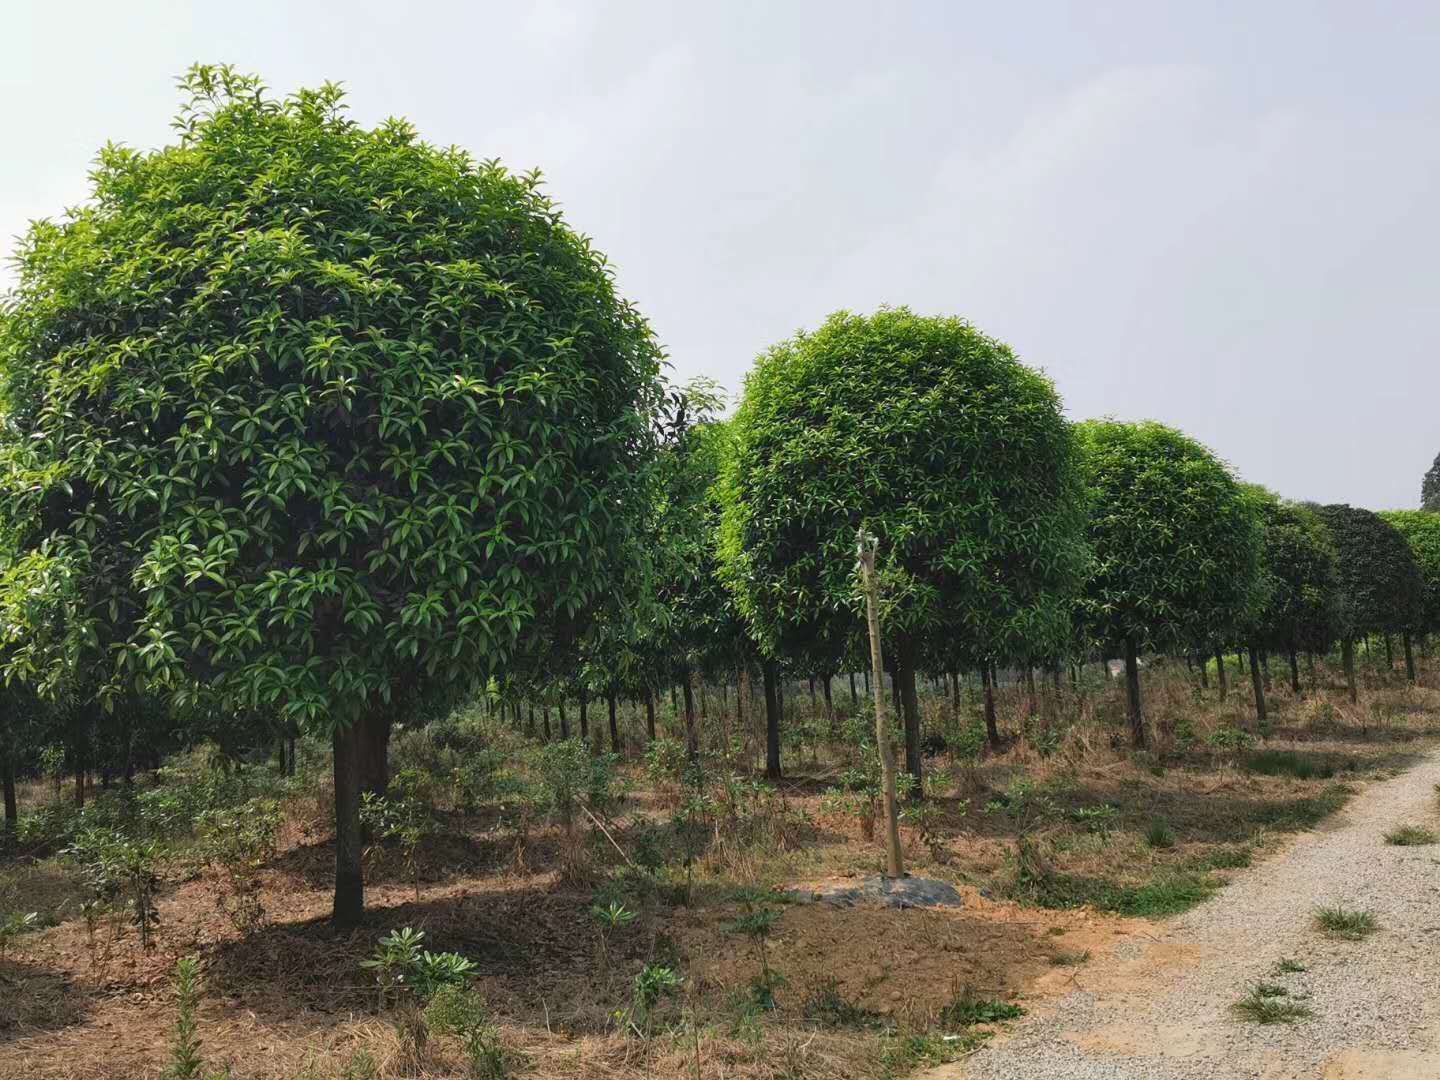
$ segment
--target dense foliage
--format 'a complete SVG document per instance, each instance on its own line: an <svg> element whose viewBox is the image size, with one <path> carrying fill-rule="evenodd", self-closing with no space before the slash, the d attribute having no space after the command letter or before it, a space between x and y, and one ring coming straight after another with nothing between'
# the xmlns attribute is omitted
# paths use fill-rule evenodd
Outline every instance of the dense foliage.
<svg viewBox="0 0 1440 1080"><path fill-rule="evenodd" d="M1261 606L1254 622L1256 642L1266 648L1287 651L1326 651L1335 640L1337 627L1337 555L1329 533L1324 523L1310 507L1284 501L1263 490L1257 497L1263 524Z"/></svg>
<svg viewBox="0 0 1440 1080"><path fill-rule="evenodd" d="M194 708L202 691L233 710L269 706L316 727L337 730L337 801L347 786L339 759L358 752L344 740L369 718L472 682L533 641L572 637L636 552L631 529L647 497L660 359L646 323L616 294L603 259L562 221L533 178L424 144L398 119L368 131L345 118L343 95L332 85L279 100L229 69L195 68L187 78L179 144L147 155L111 145L100 155L91 202L60 223L38 223L20 250L20 285L0 324L0 366L7 419L7 511L19 525L22 552L9 568L5 598L11 674L46 683L84 663L111 696L136 682L168 690L176 704Z"/></svg>
<svg viewBox="0 0 1440 1080"><path fill-rule="evenodd" d="M1421 509L1428 511L1440 511L1440 453L1422 478L1421 493Z"/></svg>
<svg viewBox="0 0 1440 1080"><path fill-rule="evenodd" d="M723 570L762 649L798 660L805 670L832 670L864 627L854 577L854 539L859 526L877 536L886 589L885 632L895 643L891 654L903 686L912 686L919 651L932 643L951 643L973 660L1062 650L1069 638L1071 601L1087 562L1073 435L1049 380L1019 363L1009 348L955 318L924 318L902 308L864 316L837 312L818 330L780 343L757 359L733 424L732 451L724 476ZM918 731L911 692L906 694L907 762L918 773Z"/></svg>
<svg viewBox="0 0 1440 1080"><path fill-rule="evenodd" d="M1106 420L1079 425L1090 510L1089 534L1096 564L1080 607L1083 621L1104 650L1123 650L1129 672L1132 738L1139 745L1146 739L1135 664L1138 651L1175 648L1222 638L1247 617L1256 602L1262 530L1254 500L1246 495L1228 468L1199 443L1173 429L1154 422L1128 423Z"/></svg>
<svg viewBox="0 0 1440 1080"><path fill-rule="evenodd" d="M1419 607L1419 624L1413 628L1423 633L1433 633L1440 629L1440 513L1421 510L1381 512L1379 516L1402 535L1408 543L1423 582L1423 590Z"/></svg>

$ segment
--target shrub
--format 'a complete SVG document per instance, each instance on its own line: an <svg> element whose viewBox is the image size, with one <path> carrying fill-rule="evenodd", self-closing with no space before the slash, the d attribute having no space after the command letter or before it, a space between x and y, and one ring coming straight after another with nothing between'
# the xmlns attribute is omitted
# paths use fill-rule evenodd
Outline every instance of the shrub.
<svg viewBox="0 0 1440 1080"><path fill-rule="evenodd" d="M1385 833L1384 838L1387 844L1398 846L1420 846L1436 844L1440 838L1435 831L1430 828L1407 824L1395 828Z"/></svg>
<svg viewBox="0 0 1440 1080"><path fill-rule="evenodd" d="M278 803L270 799L256 799L233 809L211 810L202 814L197 824L203 860L221 876L222 887L217 894L217 904L235 927L243 933L254 931L264 919L260 872L266 862L274 857L283 816Z"/></svg>
<svg viewBox="0 0 1440 1080"><path fill-rule="evenodd" d="M510 1056L502 1040L499 1029L491 1019L483 998L477 991L459 984L448 984L440 987L425 1008L424 1017L427 1026L436 1033L453 1035L459 1038L465 1053L469 1075L477 1080L503 1080L508 1071Z"/></svg>

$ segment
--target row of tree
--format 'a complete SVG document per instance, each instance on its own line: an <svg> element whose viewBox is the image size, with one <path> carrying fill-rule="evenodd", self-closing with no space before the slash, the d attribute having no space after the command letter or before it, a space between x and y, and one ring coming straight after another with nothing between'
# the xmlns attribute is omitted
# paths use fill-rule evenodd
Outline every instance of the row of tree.
<svg viewBox="0 0 1440 1080"><path fill-rule="evenodd" d="M37 222L19 252L19 283L0 314L0 654L8 695L2 726L9 780L21 737L39 746L44 722L69 724L76 759L102 743L131 765L199 733L231 746L321 732L333 742L337 834L335 920L351 925L363 911L359 810L363 790L384 790L391 727L437 715L480 688L607 703L613 739L616 697L643 699L653 726L655 693L679 682L690 750L700 749L692 688L708 674L758 671L764 680L768 772L780 775L780 672L829 675L866 666L866 607L854 574L857 531L877 538L881 620L902 709L906 766L922 780L916 674L980 673L992 742L996 667L1053 668L1094 653L1126 660L1133 741L1146 741L1137 657L1151 651L1208 654L1238 644L1290 654L1340 643L1353 684L1353 641L1375 632L1423 633L1436 628L1440 543L1430 515L1297 506L1245 485L1198 443L1160 424L1068 423L1051 382L965 322L893 309L865 317L842 313L760 356L732 420L710 383L670 391L650 327L616 292L605 259L564 223L537 180L422 143L402 120L367 130L349 120L333 85L279 99L230 68L192 69L175 145L148 154L107 146L95 169L93 199L58 222Z"/></svg>

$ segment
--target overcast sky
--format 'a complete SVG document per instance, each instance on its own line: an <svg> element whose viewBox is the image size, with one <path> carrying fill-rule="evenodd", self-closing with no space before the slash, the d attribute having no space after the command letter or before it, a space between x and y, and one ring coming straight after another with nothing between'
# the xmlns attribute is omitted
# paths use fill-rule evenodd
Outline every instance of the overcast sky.
<svg viewBox="0 0 1440 1080"><path fill-rule="evenodd" d="M225 61L262 75L275 91L342 80L357 120L405 115L427 139L544 172L569 219L613 259L621 288L650 316L680 378L707 373L735 392L757 351L841 307L867 312L884 302L966 317L1054 377L1072 417L1156 418L1198 436L1249 478L1293 497L1387 508L1416 505L1421 476L1440 446L1440 3L1160 3L671 3L145 3L8 4L0 46L0 237L6 254L28 221L83 199L89 162L106 139L149 148L169 141L177 74L194 61Z"/></svg>

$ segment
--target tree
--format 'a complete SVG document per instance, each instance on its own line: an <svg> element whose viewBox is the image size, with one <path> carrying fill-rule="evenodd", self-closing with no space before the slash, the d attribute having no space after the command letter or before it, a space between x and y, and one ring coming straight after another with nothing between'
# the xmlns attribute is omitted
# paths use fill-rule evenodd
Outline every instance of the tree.
<svg viewBox="0 0 1440 1080"><path fill-rule="evenodd" d="M1125 659L1132 744L1145 746L1146 732L1138 666L1138 654L1220 638L1242 621L1253 600L1261 546L1258 512L1227 467L1202 445L1172 428L1153 422L1127 423L1104 419L1078 425L1090 502L1089 534L1096 562L1081 605L1082 615L1107 656L1118 650Z"/></svg>
<svg viewBox="0 0 1440 1080"><path fill-rule="evenodd" d="M1422 478L1421 493L1421 509L1428 511L1440 511L1440 453Z"/></svg>
<svg viewBox="0 0 1440 1080"><path fill-rule="evenodd" d="M1421 577L1422 587L1417 624L1403 631L1408 678L1413 682L1416 676L1414 664L1412 634L1417 633L1427 635L1440 629L1440 513L1421 511L1384 511L1379 516L1399 532L1407 541Z"/></svg>
<svg viewBox="0 0 1440 1080"><path fill-rule="evenodd" d="M1261 512L1263 528L1262 564L1264 581L1261 589L1264 599L1256 615L1252 638L1261 648L1284 652L1290 664L1292 690L1298 695L1301 691L1297 653L1301 650L1312 652L1327 650L1336 638L1339 596L1335 548L1325 524L1310 507L1284 501L1262 488L1251 488Z"/></svg>
<svg viewBox="0 0 1440 1080"><path fill-rule="evenodd" d="M1423 584L1412 549L1398 530L1372 511L1343 504L1333 504L1315 508L1329 530L1337 552L1339 632L1342 649L1342 662L1351 701L1359 700L1354 667L1354 644L1356 639L1374 633L1405 633L1420 624Z"/></svg>
<svg viewBox="0 0 1440 1080"><path fill-rule="evenodd" d="M257 81L226 68L196 67L185 77L178 144L148 154L107 146L94 173L94 199L61 222L36 224L21 249L19 286L0 323L0 387L10 427L8 502L26 530L5 600L8 614L33 614L41 640L96 639L110 658L104 693L138 681L184 709L205 698L232 710L270 709L333 737L337 820L336 922L353 925L363 910L358 813L363 764L398 712L477 683L538 643L580 635L592 605L625 578L636 518L647 501L660 391L658 351L645 321L617 295L603 257L568 228L533 176L427 145L400 119L369 130L345 119L343 93L332 84L276 100Z"/></svg>
<svg viewBox="0 0 1440 1080"><path fill-rule="evenodd" d="M921 778L920 734L914 677L927 641L963 641L976 659L1063 644L1070 631L1070 606L1086 565L1080 481L1072 432L1049 380L1019 363L1009 348L956 318L926 318L899 307L864 316L837 312L819 329L777 344L757 360L736 415L722 483L722 567L744 617L767 656L793 659L799 671L836 671L843 656L860 653L866 618L853 573L857 528L878 538L885 608L882 613L904 718L907 769Z"/></svg>

